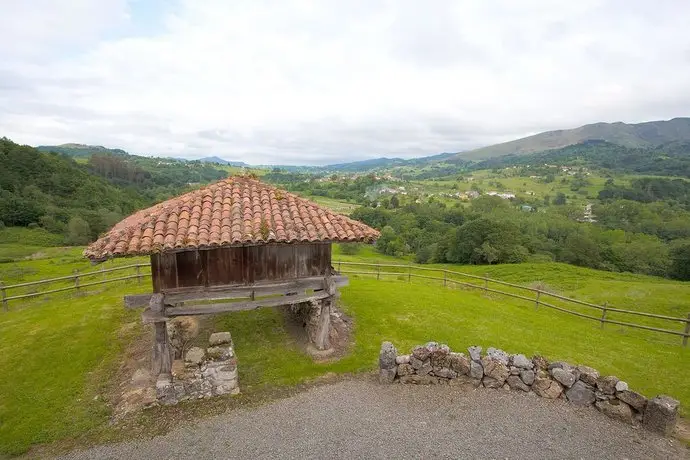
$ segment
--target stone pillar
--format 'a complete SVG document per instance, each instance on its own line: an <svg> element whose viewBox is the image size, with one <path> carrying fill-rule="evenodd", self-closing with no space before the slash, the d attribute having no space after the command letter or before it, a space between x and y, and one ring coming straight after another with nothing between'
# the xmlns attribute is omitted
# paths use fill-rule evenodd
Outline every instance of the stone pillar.
<svg viewBox="0 0 690 460"><path fill-rule="evenodd" d="M677 422L678 415L679 401L665 395L660 395L647 402L643 420L643 426L652 431L668 436L672 434Z"/></svg>
<svg viewBox="0 0 690 460"><path fill-rule="evenodd" d="M383 342L381 348L379 358L379 382L386 384L393 383L397 372L397 365L396 363L397 351L394 345L390 342Z"/></svg>

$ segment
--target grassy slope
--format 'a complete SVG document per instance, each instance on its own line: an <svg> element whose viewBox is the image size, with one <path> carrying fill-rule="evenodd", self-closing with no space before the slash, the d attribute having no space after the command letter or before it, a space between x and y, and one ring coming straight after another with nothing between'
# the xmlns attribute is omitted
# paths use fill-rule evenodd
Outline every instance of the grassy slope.
<svg viewBox="0 0 690 460"><path fill-rule="evenodd" d="M90 296L76 297L65 295L35 301L25 308L0 314L0 372L4 377L0 381L0 455L23 452L29 445L81 434L107 420L108 409L102 400L94 400L95 395L99 394L120 357L126 334L121 329L124 323L138 320L138 313L126 311L122 306L122 293L139 289L136 285L125 287L120 284Z"/></svg>
<svg viewBox="0 0 690 460"><path fill-rule="evenodd" d="M406 281L405 276L381 280L351 276L351 286L342 290L342 307L355 319L355 340L351 354L334 364L315 364L301 352L285 329L281 315L272 308L217 317L217 329L232 330L240 362L241 385L246 393L266 385L290 385L327 372L352 372L374 369L381 340L391 340L402 350L429 340L440 340L459 350L473 344L502 347L510 352L541 353L551 358L586 363L627 380L631 386L650 396L665 392L681 399L686 415L690 402L690 384L683 372L690 364L690 350L679 347L680 339L606 325L602 331L596 323L543 309L535 311L532 304L466 290L442 289L439 282ZM17 310L0 314L0 374L12 377L0 380L0 454L21 452L31 444L79 435L94 428L105 430L108 411L102 401L93 401L121 357L121 348L128 337L124 325L138 322L138 313L127 313L121 306L122 294L146 291L147 285L130 284L112 285L92 296L75 297L65 293L11 307ZM690 285L641 276L607 273L555 264L530 264L514 266L478 267L453 267L460 270L525 283L541 280L564 294L606 298L618 306L630 301L632 290L645 310L666 312L675 305L690 305ZM20 271L33 268L32 278L69 273L72 266L84 268L76 253L61 263L60 258L7 264ZM376 254L368 247L355 256L345 256L335 249L335 260L399 263L406 261Z"/></svg>

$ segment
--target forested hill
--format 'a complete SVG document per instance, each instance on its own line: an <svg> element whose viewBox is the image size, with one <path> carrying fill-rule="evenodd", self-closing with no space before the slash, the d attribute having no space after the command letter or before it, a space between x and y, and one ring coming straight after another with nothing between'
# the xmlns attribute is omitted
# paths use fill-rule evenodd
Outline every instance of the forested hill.
<svg viewBox="0 0 690 460"><path fill-rule="evenodd" d="M44 152L54 152L76 157L89 157L94 154L110 154L125 155L128 153L121 149L113 149L100 146L89 145L73 143L64 144L53 146L38 146L37 149Z"/></svg>
<svg viewBox="0 0 690 460"><path fill-rule="evenodd" d="M525 165L539 166L545 164L566 165L570 166L577 165L619 172L653 175L661 175L690 177L690 142L674 142L651 148L631 148L603 141L589 141L559 149L550 150L526 155L508 155L478 162L473 165L471 169L486 169Z"/></svg>
<svg viewBox="0 0 690 460"><path fill-rule="evenodd" d="M51 232L65 235L65 242L71 244L83 244L93 239L132 212L181 193L199 185L224 178L228 173L209 164L137 156L107 152L92 155L86 164L77 163L72 156L63 153L43 152L33 147L17 144L6 138L0 138L0 225L15 226L39 226Z"/></svg>
<svg viewBox="0 0 690 460"><path fill-rule="evenodd" d="M17 144L3 137L0 141L0 220L7 226L22 226L39 225L49 231L57 233L66 233L69 225L75 226L75 232L84 237L94 237L118 221L123 214L129 214L146 203L134 190L121 189L111 184L107 180L89 173L87 166L76 163L72 158L62 154L42 152L34 148Z"/></svg>

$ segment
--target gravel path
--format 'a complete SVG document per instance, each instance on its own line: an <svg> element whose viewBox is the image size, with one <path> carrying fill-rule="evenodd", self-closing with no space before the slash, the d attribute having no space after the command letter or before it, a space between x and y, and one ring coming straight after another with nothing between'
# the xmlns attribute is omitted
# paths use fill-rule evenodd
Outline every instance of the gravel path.
<svg viewBox="0 0 690 460"><path fill-rule="evenodd" d="M497 390L465 390L455 387L400 385L382 386L370 380L359 379L317 387L293 397L252 409L232 411L191 424L184 424L166 435L150 439L100 446L67 455L67 459L153 459L300 458L405 458L558 459L688 459L688 450L677 441L665 439L609 419L591 408L576 408L561 400L551 401L521 393Z"/></svg>

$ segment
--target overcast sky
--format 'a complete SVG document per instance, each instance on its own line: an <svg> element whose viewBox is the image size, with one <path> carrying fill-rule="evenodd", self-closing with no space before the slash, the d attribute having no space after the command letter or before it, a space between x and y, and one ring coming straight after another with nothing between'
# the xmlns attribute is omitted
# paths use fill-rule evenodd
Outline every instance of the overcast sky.
<svg viewBox="0 0 690 460"><path fill-rule="evenodd" d="M690 0L569 0L385 1L367 0L315 1L205 0L0 0L0 136L31 145L76 142L122 148L132 153L193 158L214 155L255 164L324 164L384 156L410 157L465 150L552 129L568 128L599 121L636 122L690 115Z"/></svg>

